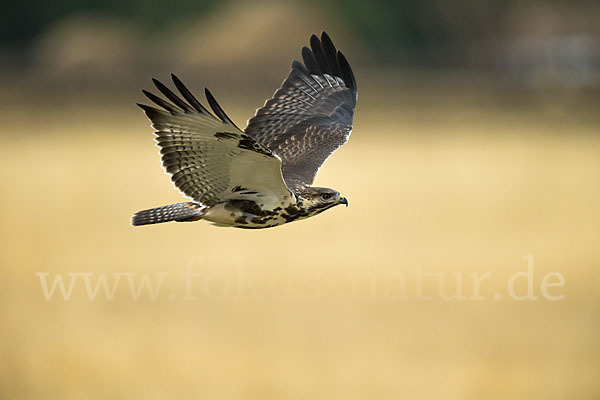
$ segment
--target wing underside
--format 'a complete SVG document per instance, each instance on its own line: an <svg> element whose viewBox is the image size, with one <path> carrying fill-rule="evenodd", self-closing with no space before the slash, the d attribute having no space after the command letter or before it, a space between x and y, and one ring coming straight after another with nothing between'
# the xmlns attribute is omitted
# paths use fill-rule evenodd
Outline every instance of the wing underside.
<svg viewBox="0 0 600 400"><path fill-rule="evenodd" d="M282 178L280 159L268 149L236 127L218 104L210 92L206 89L206 96L209 104L215 115L211 114L191 93L174 74L173 81L180 94L176 94L160 82L154 79L155 86L169 101L163 99L147 91L143 91L146 96L161 109L139 104L152 123L162 158L163 166L170 175L175 186L192 199L209 206L229 199L240 198L248 198L249 194L267 196L275 198L289 195L289 191ZM244 192L238 188L245 188Z"/></svg>

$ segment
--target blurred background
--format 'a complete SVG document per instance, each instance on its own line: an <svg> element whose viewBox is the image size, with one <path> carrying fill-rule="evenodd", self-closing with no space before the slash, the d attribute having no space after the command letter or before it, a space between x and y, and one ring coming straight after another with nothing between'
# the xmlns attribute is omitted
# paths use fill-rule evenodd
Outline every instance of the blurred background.
<svg viewBox="0 0 600 400"><path fill-rule="evenodd" d="M596 1L487 0L423 1L170 1L33 1L8 3L0 17L0 97L2 180L0 227L0 399L192 398L247 399L592 399L600 397L600 276L600 206L600 3ZM318 217L267 230L252 231L218 228L202 223L131 227L128 219L137 210L183 201L161 168L149 123L134 102L145 101L139 89L151 87L151 76L166 81L175 72L198 96L206 85L240 127L278 87L311 35L326 30L351 63L358 81L359 97L353 137L323 168L315 184L334 188L348 196L350 208L338 207ZM527 270L527 255L535 256L531 285L537 300L515 301L506 292L510 276ZM566 296L554 302L541 296L542 277L553 271L564 276L565 286L552 288L551 294ZM91 300L83 276L95 284L104 275L115 296L110 299L101 288ZM67 301L57 285L51 297L44 296L44 278L49 286L62 275L65 287L76 277ZM430 300L419 299L414 274L420 269L432 275L422 285ZM140 285L145 275L154 286L156 297L142 289L136 298L127 284ZM470 274L490 274L475 301ZM466 300L448 300L439 293L457 293L459 276ZM184 274L193 271L193 297ZM527 282L521 278L515 290L527 293Z"/></svg>

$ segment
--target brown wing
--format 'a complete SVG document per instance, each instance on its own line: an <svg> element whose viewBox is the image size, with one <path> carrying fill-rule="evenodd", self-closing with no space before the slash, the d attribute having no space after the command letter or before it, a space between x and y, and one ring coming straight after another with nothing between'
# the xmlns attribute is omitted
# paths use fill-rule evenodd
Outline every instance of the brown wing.
<svg viewBox="0 0 600 400"><path fill-rule="evenodd" d="M356 82L352 71L347 61L341 52L337 51L328 35L324 31L320 39L313 34L310 40L311 49L304 47L302 53L304 64L294 61L289 75L282 85L248 123L245 132L279 156L282 161L282 173L287 185L295 188L311 185L320 167L335 150L348 141L352 128L353 116L357 98Z"/></svg>

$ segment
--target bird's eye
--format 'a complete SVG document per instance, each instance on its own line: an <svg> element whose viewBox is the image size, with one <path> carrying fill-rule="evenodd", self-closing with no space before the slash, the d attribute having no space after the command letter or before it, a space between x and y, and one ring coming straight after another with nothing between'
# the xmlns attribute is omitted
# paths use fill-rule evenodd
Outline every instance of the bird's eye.
<svg viewBox="0 0 600 400"><path fill-rule="evenodd" d="M331 197L331 195L327 193L323 193L322 195L321 193L321 199L324 200L329 200Z"/></svg>

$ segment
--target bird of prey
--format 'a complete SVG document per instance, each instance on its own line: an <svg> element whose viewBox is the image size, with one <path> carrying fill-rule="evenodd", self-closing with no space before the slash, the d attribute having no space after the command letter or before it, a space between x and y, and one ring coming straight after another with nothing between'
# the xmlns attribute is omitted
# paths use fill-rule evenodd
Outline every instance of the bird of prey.
<svg viewBox="0 0 600 400"><path fill-rule="evenodd" d="M347 142L351 133L357 97L356 79L344 55L336 49L329 36L324 31L320 38L312 34L309 47L302 47L303 62L293 61L291 71L278 90L248 122L244 130L239 129L223 110L209 91L205 89L206 98L214 116L206 109L176 76L171 76L179 95L154 78L155 87L167 100L143 90L144 94L160 109L138 103L152 123L162 158L162 163L175 186L193 200L137 212L132 219L133 225L206 220L216 225L243 228L263 228L272 227L316 215L339 204L349 205L347 199L336 190L311 186L321 166L334 151Z"/></svg>

